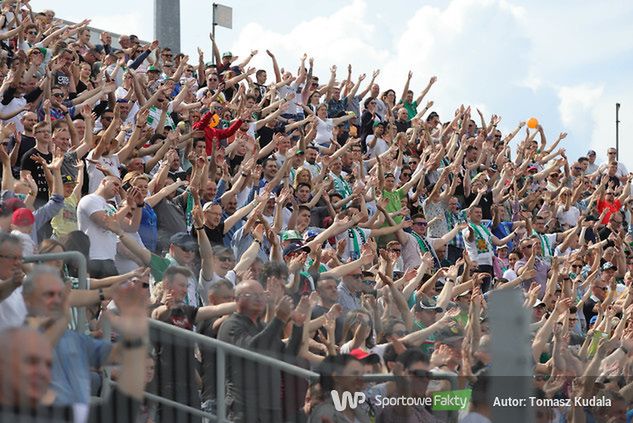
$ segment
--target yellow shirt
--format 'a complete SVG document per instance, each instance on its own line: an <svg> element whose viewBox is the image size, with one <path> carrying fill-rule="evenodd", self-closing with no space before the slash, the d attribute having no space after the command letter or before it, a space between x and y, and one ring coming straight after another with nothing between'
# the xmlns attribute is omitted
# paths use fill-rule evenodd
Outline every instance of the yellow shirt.
<svg viewBox="0 0 633 423"><path fill-rule="evenodd" d="M51 220L51 225L53 229L53 233L57 239L67 236L70 232L78 230L77 215L77 207L79 200L76 195L72 195L67 198L65 198L62 210Z"/></svg>

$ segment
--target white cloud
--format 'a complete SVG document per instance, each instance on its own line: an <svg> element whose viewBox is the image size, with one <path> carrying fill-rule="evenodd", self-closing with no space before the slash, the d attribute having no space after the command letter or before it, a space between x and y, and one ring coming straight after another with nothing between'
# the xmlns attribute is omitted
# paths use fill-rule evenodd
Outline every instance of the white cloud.
<svg viewBox="0 0 633 423"><path fill-rule="evenodd" d="M594 86L586 84L571 86L562 86L558 91L558 95L560 100L559 109L561 120L565 126L574 127L584 124L587 120L587 114L590 114L597 101L603 93L603 86Z"/></svg>

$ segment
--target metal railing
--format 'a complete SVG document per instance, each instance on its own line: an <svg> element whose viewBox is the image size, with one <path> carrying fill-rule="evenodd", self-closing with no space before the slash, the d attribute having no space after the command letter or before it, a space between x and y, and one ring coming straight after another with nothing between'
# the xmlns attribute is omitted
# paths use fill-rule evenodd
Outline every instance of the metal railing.
<svg viewBox="0 0 633 423"><path fill-rule="evenodd" d="M197 417L203 417L213 422L230 423L227 419L227 410L225 394L226 370L226 356L230 355L249 360L255 363L269 366L289 374L300 377L311 382L318 381L320 374L263 354L244 349L228 343L194 332L190 331L156 320L150 320L151 329L183 339L187 343L196 344L201 348L209 348L215 350L216 356L216 398L217 414L214 415L186 404L147 392L145 394L146 399L157 402ZM445 380L449 382L453 391L457 386L457 378L454 374L434 371L430 374L430 379L437 380ZM371 374L362 376L365 382L382 382L394 380L396 376L392 374ZM448 422L457 422L457 411L448 411Z"/></svg>
<svg viewBox="0 0 633 423"><path fill-rule="evenodd" d="M78 278L78 289L90 289L89 282L87 275L87 262L85 256L81 253L77 251L65 251L67 252L39 254L22 258L24 263L40 263L44 264L49 261L57 260L61 260L65 263L71 263L75 265L78 271L77 280ZM76 331L83 332L87 329L87 320L84 306L76 308L77 316L77 322Z"/></svg>

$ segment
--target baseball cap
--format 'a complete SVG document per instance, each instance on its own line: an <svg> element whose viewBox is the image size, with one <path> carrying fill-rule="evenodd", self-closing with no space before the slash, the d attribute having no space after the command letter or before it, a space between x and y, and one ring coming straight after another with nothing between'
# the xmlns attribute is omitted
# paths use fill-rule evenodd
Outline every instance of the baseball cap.
<svg viewBox="0 0 633 423"><path fill-rule="evenodd" d="M376 364L380 362L380 358L377 354L373 353L369 353L359 348L350 351L350 354L358 360L363 362L367 364Z"/></svg>
<svg viewBox="0 0 633 423"><path fill-rule="evenodd" d="M311 251L310 247L301 244L296 242L294 242L285 247L283 251L283 255L284 257L290 254L300 251L304 251L309 253Z"/></svg>
<svg viewBox="0 0 633 423"><path fill-rule="evenodd" d="M20 208L15 210L13 214L11 223L16 226L29 226L35 224L35 219L33 213L30 209L26 208Z"/></svg>
<svg viewBox="0 0 633 423"><path fill-rule="evenodd" d="M147 68L147 72L160 72L160 71L157 67L152 65Z"/></svg>
<svg viewBox="0 0 633 423"><path fill-rule="evenodd" d="M537 300L533 305L532 308L536 308L540 306L544 306L546 305L542 300L538 299Z"/></svg>
<svg viewBox="0 0 633 423"><path fill-rule="evenodd" d="M231 57L233 56L232 52L228 51L227 51L222 54L222 58L227 57Z"/></svg>
<svg viewBox="0 0 633 423"><path fill-rule="evenodd" d="M233 258L234 257L234 253L232 249L224 246L222 245L215 245L213 248L213 254L217 257L229 257Z"/></svg>
<svg viewBox="0 0 633 423"><path fill-rule="evenodd" d="M595 156L596 154L597 153L593 150L590 150L587 152L587 156L593 156L591 155Z"/></svg>
<svg viewBox="0 0 633 423"><path fill-rule="evenodd" d="M439 313L443 312L443 308L438 306L437 305L436 303L432 303L426 300L420 300L417 305L420 310L427 311L434 311L438 313Z"/></svg>
<svg viewBox="0 0 633 423"><path fill-rule="evenodd" d="M180 232L171 236L170 243L179 247L186 250L193 251L199 246L196 241L189 233L185 232Z"/></svg>
<svg viewBox="0 0 633 423"><path fill-rule="evenodd" d="M616 267L612 262L606 261L602 266L602 270L606 270L615 269Z"/></svg>
<svg viewBox="0 0 633 423"><path fill-rule="evenodd" d="M62 178L63 184L75 184L76 182L75 178L71 175L69 174L65 174L67 175L62 175Z"/></svg>
<svg viewBox="0 0 633 423"><path fill-rule="evenodd" d="M282 232L281 237L281 241L298 240L303 240L303 238L299 232L295 230L287 230Z"/></svg>
<svg viewBox="0 0 633 423"><path fill-rule="evenodd" d="M384 122L380 121L376 121L373 123L373 127L382 126L384 127L385 126Z"/></svg>
<svg viewBox="0 0 633 423"><path fill-rule="evenodd" d="M304 237L305 242L314 238L322 232L318 229L313 229L315 228L311 229L308 229L305 234Z"/></svg>

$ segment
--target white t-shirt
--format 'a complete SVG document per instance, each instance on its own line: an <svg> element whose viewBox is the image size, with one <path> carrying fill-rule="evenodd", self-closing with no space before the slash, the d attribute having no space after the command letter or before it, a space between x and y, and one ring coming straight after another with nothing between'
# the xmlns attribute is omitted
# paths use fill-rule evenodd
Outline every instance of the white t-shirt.
<svg viewBox="0 0 633 423"><path fill-rule="evenodd" d="M356 226L336 236L337 243L343 239L347 239L345 249L341 258L346 261L352 258L352 260L357 260L362 253L361 247L369 240L371 230L360 228Z"/></svg>
<svg viewBox="0 0 633 423"><path fill-rule="evenodd" d="M322 146L327 147L331 144L331 140L333 136L333 127L334 129L333 119L329 118L324 120L317 118L316 121L317 129L317 133L314 140L315 143Z"/></svg>
<svg viewBox="0 0 633 423"><path fill-rule="evenodd" d="M564 206L560 205L557 211L556 216L558 220L561 225L566 225L572 227L576 225L578 221L580 216L580 212L577 207L571 205L568 211L564 211Z"/></svg>
<svg viewBox="0 0 633 423"><path fill-rule="evenodd" d="M90 238L90 251L89 255L91 260L114 260L116 254L117 236L113 233L105 229L98 225L91 219L91 215L102 210L109 216L114 215L117 210L101 196L96 194L89 194L81 199L77 208L78 228Z"/></svg>
<svg viewBox="0 0 633 423"><path fill-rule="evenodd" d="M370 157L376 157L381 155L386 152L389 148L388 144L383 138L378 138L374 146L368 148L368 152ZM367 135L366 142L368 146L372 142L375 137L374 135Z"/></svg>
<svg viewBox="0 0 633 423"><path fill-rule="evenodd" d="M106 176L97 168L95 164L88 161L87 164L87 170L89 178L89 192L91 193L95 192L101 182ZM120 163L117 154L106 156L102 156L97 160L103 167L107 169L115 176L119 177L121 176L119 168ZM94 149L88 153L87 158L93 161Z"/></svg>
<svg viewBox="0 0 633 423"><path fill-rule="evenodd" d="M403 270L406 271L410 269L419 267L422 261L420 256L421 252L420 246L417 240L413 235L406 233L407 239L406 244L402 245L402 250L401 255L403 262ZM426 239L430 245L434 250L438 242L442 242L440 238L436 238L426 237Z"/></svg>
<svg viewBox="0 0 633 423"><path fill-rule="evenodd" d="M470 223L470 225L475 226L478 231L476 231L472 242L467 241L470 231L469 227L462 230L462 234L467 252L472 259L479 265L492 265L492 259L494 255L493 248L492 237L488 228L483 229L483 225L475 225L474 223Z"/></svg>
<svg viewBox="0 0 633 423"><path fill-rule="evenodd" d="M4 301L0 301L0 330L2 330L13 327L23 326L27 315L27 311L22 292L22 286L18 286Z"/></svg>
<svg viewBox="0 0 633 423"><path fill-rule="evenodd" d="M11 234L19 238L22 246L22 252L23 256L30 256L34 254L36 247L35 243L30 235L22 233L16 229L11 231Z"/></svg>

